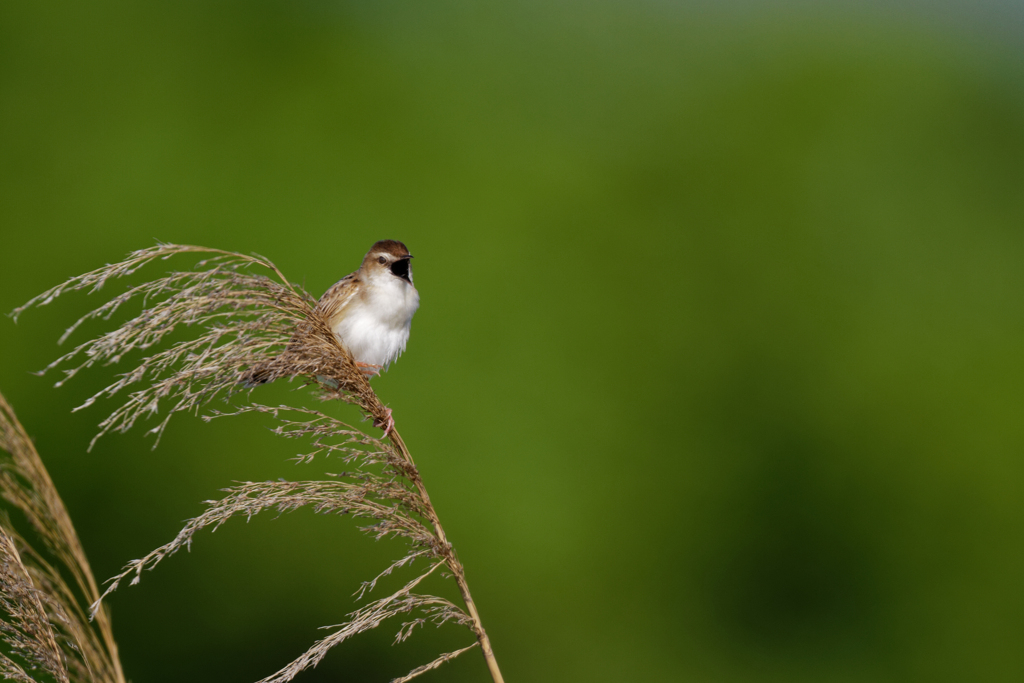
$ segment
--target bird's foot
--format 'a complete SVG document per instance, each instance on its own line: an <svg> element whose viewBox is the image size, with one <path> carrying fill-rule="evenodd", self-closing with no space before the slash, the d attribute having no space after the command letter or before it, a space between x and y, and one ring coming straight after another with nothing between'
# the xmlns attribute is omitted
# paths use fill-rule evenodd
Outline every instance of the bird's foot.
<svg viewBox="0 0 1024 683"><path fill-rule="evenodd" d="M385 408L386 414L386 418L382 420L375 420L374 425L384 430L383 438L388 436L394 428L394 420L392 414L392 410L389 408Z"/></svg>
<svg viewBox="0 0 1024 683"><path fill-rule="evenodd" d="M361 371L364 374L369 378L375 377L380 375L383 368L382 365L371 364L359 362L354 363Z"/></svg>

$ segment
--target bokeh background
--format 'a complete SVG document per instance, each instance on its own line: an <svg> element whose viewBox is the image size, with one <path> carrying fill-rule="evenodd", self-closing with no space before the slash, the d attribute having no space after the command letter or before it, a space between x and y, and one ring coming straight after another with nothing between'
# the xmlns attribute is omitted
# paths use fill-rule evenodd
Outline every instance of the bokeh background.
<svg viewBox="0 0 1024 683"><path fill-rule="evenodd" d="M265 254L316 295L356 267L372 241L393 237L410 245L422 300L408 352L375 386L392 407L460 555L508 681L1021 681L1024 666L1024 15L1018 1L851 3L280 0L38 2L0 2L0 309L7 311L62 280L161 240ZM290 661L353 607L351 593L397 551L363 538L348 521L301 513L228 523L110 602L127 673L133 681L255 681ZM93 371L60 389L30 373L57 357L59 331L102 298L81 295L0 324L0 386L38 442L101 578L166 541L221 488L236 480L320 476L330 463L298 467L257 418L209 424L179 416L155 452L141 430L85 447L112 403L70 413L118 369ZM396 626L346 643L299 681L384 681L467 641L459 630L426 631L400 647L389 644ZM473 651L423 680L484 681L483 659ZM296 400L288 386L261 389L263 401Z"/></svg>

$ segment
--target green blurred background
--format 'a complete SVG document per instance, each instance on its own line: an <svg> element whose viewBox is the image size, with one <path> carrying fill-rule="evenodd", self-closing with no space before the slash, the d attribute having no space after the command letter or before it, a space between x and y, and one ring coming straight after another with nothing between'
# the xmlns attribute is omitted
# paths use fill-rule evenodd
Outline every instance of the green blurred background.
<svg viewBox="0 0 1024 683"><path fill-rule="evenodd" d="M1024 681L1024 59L1024 20L1018 3L883 3L449 2L226 0L141 3L0 3L0 309L6 312L48 287L162 239L265 254L316 295L354 268L373 240L399 238L413 251L422 304L407 353L375 386L392 407L462 560L508 681ZM363 538L349 521L300 513L226 525L110 600L127 674L135 681L254 681L286 664L354 607L350 593L398 550ZM113 403L70 413L118 369L93 371L60 389L30 374L56 357L59 331L102 298L74 295L0 327L0 384L50 464L100 578L166 541L221 488L236 480L319 476L336 464L292 465L293 445L272 438L257 418L212 423L178 416L155 452L141 430L84 448ZM461 631L428 629L400 647L389 644L398 624L342 645L302 681L384 681L467 641ZM423 680L482 681L487 673L474 651ZM267 387L261 401L297 400L287 387Z"/></svg>

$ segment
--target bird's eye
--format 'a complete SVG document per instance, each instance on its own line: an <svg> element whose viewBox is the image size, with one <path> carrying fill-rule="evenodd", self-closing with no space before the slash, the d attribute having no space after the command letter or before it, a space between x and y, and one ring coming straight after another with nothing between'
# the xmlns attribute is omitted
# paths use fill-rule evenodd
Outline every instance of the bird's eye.
<svg viewBox="0 0 1024 683"><path fill-rule="evenodd" d="M388 260L384 257L382 256L377 259L379 264L385 264L387 261Z"/></svg>

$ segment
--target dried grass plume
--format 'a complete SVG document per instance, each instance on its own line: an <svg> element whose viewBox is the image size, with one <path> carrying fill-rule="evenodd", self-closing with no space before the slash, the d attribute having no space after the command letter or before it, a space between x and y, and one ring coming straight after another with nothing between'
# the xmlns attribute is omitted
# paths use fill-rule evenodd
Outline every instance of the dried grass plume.
<svg viewBox="0 0 1024 683"><path fill-rule="evenodd" d="M0 492L7 504L22 514L43 547L37 550L18 532L6 514L0 518L0 636L9 648L9 656L0 654L0 672L5 678L20 681L35 681L40 672L58 682L125 683L108 615L105 610L96 610L91 624L86 607L99 599L99 592L83 549L66 510L33 444L4 397L0 393Z"/></svg>
<svg viewBox="0 0 1024 683"><path fill-rule="evenodd" d="M229 487L221 499L207 502L206 512L187 522L175 538L125 567L93 601L92 612L100 622L103 599L127 579L136 584L144 571L191 544L196 533L205 528L215 528L235 516L248 517L270 510L282 512L308 507L322 514L346 515L363 521L362 530L373 538L396 537L406 540L406 552L358 589L357 598L365 602L327 636L261 683L284 683L318 662L335 646L392 618L402 618L394 642L407 640L418 626L452 624L467 628L474 640L464 648L442 655L394 681L408 681L479 645L494 682L503 682L496 659L466 581L465 570L447 538L413 459L396 429L380 439L320 411L303 406L268 406L249 400L253 386L283 378L298 378L312 386L320 398L353 404L378 427L387 421L388 411L316 309L316 300L290 281L266 258L192 246L162 244L130 254L124 261L78 276L44 293L13 312L15 318L30 307L46 305L65 293L82 290L94 292L112 281L133 274L152 262L195 253L203 258L191 270L175 271L125 290L70 326L60 340L65 341L88 319L108 320L129 301L141 301L141 312L110 331L78 345L42 371L62 370L58 386L88 367L118 363L134 352L141 356L137 364L75 410L87 407L103 397L124 396L121 404L100 424L97 438L111 431L126 432L142 417L158 416L159 423L149 430L158 440L174 413L200 413L206 420L259 411L276 422L275 434L304 444L296 459L300 463L328 455L344 461L349 469L327 480L260 482L245 482ZM455 581L464 602L461 606L439 597L415 592L421 582L440 568ZM381 579L401 571L408 573L416 562L426 565L396 591L375 600L366 601ZM236 407L227 411L210 410L209 403L216 397L231 398ZM184 340L169 342L169 334L185 331Z"/></svg>

